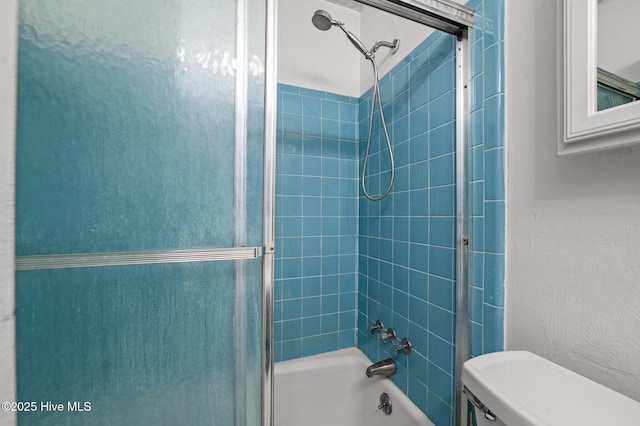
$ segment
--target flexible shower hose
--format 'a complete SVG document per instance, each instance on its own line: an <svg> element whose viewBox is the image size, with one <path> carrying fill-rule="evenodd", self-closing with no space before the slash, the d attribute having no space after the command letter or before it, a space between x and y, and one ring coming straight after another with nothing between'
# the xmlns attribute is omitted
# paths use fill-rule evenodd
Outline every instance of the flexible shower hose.
<svg viewBox="0 0 640 426"><path fill-rule="evenodd" d="M370 60L373 66L374 74L374 84L368 130L368 138L361 179L361 184L364 195L370 200L375 201L381 200L387 196L391 190L394 181L395 173L395 167L393 154L390 140L384 116L380 90L377 65L372 55L366 59ZM366 189L365 180L366 171L369 157L373 124L374 108L375 110L376 98L378 105L389 156L391 169L391 174L387 188L380 196L371 196Z"/></svg>

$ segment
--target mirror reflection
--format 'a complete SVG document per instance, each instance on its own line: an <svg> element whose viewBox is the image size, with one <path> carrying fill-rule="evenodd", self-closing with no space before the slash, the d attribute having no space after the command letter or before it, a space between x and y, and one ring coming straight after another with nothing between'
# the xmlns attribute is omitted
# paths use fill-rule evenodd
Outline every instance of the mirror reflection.
<svg viewBox="0 0 640 426"><path fill-rule="evenodd" d="M597 63L598 67L597 78L597 110L599 111L636 101L640 99L640 39L637 35L637 19L640 14L640 0L598 0L597 17Z"/></svg>

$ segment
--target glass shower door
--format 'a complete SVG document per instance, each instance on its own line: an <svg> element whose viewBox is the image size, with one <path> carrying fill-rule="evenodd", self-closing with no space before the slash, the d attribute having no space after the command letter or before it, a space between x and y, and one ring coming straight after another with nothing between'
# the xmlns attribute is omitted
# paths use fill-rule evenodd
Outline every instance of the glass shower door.
<svg viewBox="0 0 640 426"><path fill-rule="evenodd" d="M159 0L88 2L80 0L20 0L16 197L16 338L18 401L33 402L32 409L19 413L19 424L139 425L184 424L256 425L261 424L263 176L265 3L253 0Z"/></svg>

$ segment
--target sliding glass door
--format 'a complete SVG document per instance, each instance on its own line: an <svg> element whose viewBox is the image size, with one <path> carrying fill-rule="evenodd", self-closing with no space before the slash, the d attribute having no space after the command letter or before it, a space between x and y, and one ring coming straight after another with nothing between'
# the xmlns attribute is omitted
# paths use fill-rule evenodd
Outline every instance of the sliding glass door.
<svg viewBox="0 0 640 426"><path fill-rule="evenodd" d="M19 413L19 424L69 424L166 425L184 424L257 425L261 423L262 353L264 69L265 3L253 0L157 0L88 2L83 0L20 0L16 217L16 316L18 400L35 402L34 409Z"/></svg>

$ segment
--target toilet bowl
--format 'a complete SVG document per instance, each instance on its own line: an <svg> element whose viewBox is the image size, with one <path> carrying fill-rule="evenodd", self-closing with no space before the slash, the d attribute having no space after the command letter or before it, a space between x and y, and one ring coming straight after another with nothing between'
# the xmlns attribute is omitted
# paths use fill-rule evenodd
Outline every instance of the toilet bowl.
<svg viewBox="0 0 640 426"><path fill-rule="evenodd" d="M524 351L506 351L479 356L465 362L462 371L462 380L468 399L475 407L477 426L566 426L570 425L591 426L613 425L620 426L640 426L640 403L532 353Z"/></svg>

